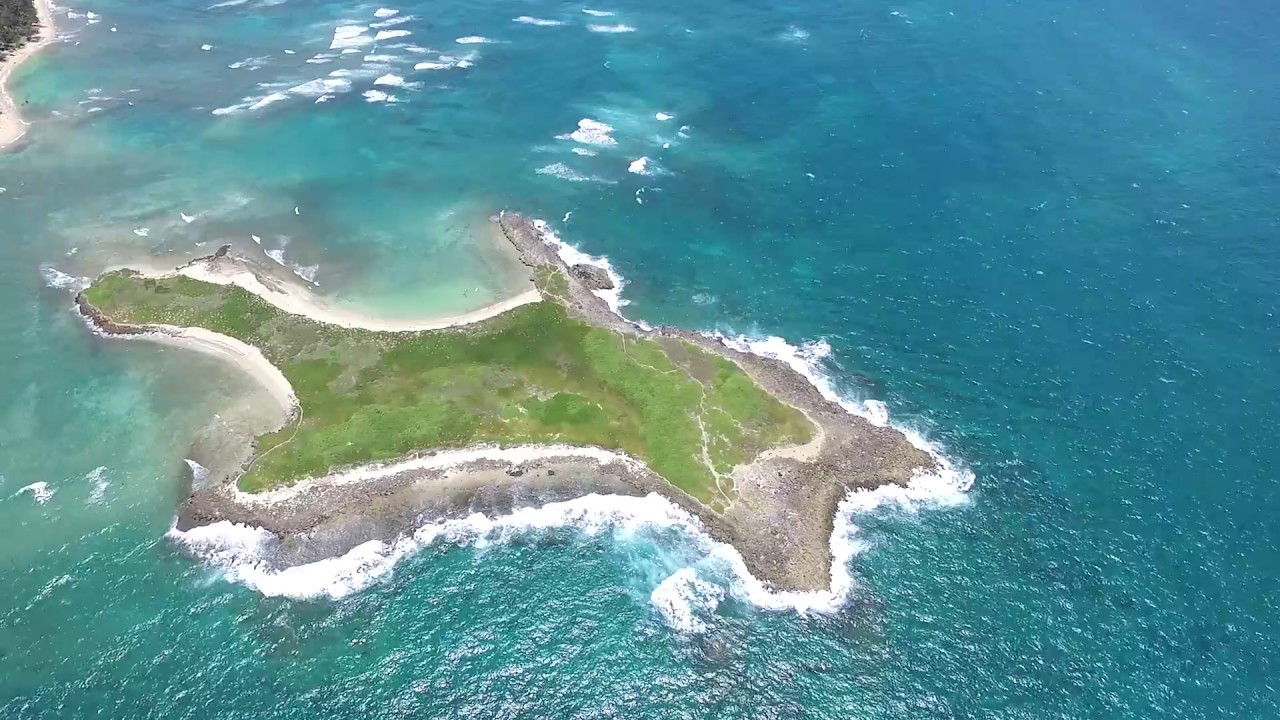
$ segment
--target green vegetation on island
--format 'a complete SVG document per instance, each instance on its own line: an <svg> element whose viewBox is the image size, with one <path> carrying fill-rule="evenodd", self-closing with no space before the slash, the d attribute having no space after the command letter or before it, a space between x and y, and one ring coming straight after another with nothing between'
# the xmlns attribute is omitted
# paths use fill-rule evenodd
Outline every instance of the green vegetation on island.
<svg viewBox="0 0 1280 720"><path fill-rule="evenodd" d="M486 444L510 445L537 443L599 446L624 451L642 460L669 482L717 510L735 497L730 472L768 448L808 442L814 430L804 414L772 397L732 362L673 337L635 338L573 318L555 298L567 295L566 279L558 271L540 268L536 283L549 300L525 305L474 325L435 331L393 333L343 328L289 314L239 287L212 284L181 276L157 279L122 270L104 275L85 291L85 300L112 321L135 325L160 324L208 329L254 345L287 377L297 396L300 411L285 428L258 438L258 456L238 483L247 492L274 488L355 464L392 460L414 452Z"/></svg>
<svg viewBox="0 0 1280 720"><path fill-rule="evenodd" d="M10 53L22 47L26 42L35 38L39 34L38 14L33 0L0 0L0 59L7 57Z"/></svg>

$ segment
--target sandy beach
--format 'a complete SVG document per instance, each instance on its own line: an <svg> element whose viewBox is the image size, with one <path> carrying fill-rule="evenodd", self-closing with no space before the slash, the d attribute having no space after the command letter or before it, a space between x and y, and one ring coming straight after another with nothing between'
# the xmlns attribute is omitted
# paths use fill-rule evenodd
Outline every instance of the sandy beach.
<svg viewBox="0 0 1280 720"><path fill-rule="evenodd" d="M320 322L344 327L389 332L421 331L442 329L475 323L498 315L514 308L541 301L541 296L537 290L532 289L507 299L470 312L456 315L404 319L380 317L335 306L309 290L298 285L269 278L267 282L244 261L231 257L199 259L177 270L176 274L211 283L237 286L258 296L283 311Z"/></svg>
<svg viewBox="0 0 1280 720"><path fill-rule="evenodd" d="M12 54L0 64L0 149L5 148L20 139L26 134L29 124L22 120L18 110L18 103L9 92L7 86L12 73L24 62L53 41L55 34L51 8L48 0L34 0L39 19L40 31L38 37Z"/></svg>

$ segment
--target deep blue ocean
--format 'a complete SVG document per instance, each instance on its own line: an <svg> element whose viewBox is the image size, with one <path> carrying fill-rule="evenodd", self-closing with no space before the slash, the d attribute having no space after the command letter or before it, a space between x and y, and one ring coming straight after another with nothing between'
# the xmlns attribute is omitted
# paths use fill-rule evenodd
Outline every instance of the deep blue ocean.
<svg viewBox="0 0 1280 720"><path fill-rule="evenodd" d="M1280 326L1280 5L1259 0L1152 0L805 2L621 0L585 5L539 0L284 1L82 0L55 10L61 39L18 72L13 88L33 126L28 140L0 158L0 718L1280 718ZM189 448L261 394L215 358L93 337L70 310L69 286L114 264L174 265L226 242L290 267L335 301L386 314L454 312L487 304L507 291L476 233L501 208L545 218L565 241L608 260L626 280L627 317L752 338L782 337L853 405L886 406L892 421L925 437L975 479L965 494L850 513L853 589L834 613L762 607L686 527L613 518L433 541L357 593L300 599L268 595L167 541Z"/></svg>

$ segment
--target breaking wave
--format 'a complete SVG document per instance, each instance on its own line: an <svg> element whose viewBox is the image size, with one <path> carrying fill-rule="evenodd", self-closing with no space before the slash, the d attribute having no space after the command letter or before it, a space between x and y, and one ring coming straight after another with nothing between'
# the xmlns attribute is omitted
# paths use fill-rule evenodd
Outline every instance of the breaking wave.
<svg viewBox="0 0 1280 720"><path fill-rule="evenodd" d="M538 18L526 15L514 18L513 22L535 26L546 27L561 26L565 24L563 21Z"/></svg>

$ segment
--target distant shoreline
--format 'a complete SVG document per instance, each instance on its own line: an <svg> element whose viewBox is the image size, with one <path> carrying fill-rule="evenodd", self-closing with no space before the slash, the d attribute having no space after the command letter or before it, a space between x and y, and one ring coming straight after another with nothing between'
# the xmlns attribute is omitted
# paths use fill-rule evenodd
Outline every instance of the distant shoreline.
<svg viewBox="0 0 1280 720"><path fill-rule="evenodd" d="M29 125L20 115L17 102L8 89L8 82L17 68L54 40L55 34L51 5L48 0L32 0L38 16L39 33L37 38L28 42L0 63L0 150L5 149L25 136Z"/></svg>

